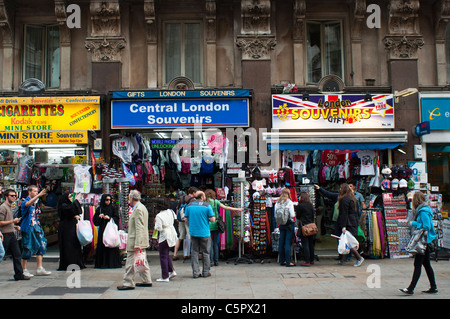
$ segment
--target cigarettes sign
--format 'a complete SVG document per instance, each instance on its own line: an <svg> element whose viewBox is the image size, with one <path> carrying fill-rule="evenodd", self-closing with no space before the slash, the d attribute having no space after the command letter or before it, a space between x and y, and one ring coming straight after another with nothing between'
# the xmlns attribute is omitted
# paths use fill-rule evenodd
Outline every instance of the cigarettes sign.
<svg viewBox="0 0 450 319"><path fill-rule="evenodd" d="M100 97L82 96L76 96L74 97L24 97L0 98L0 131L14 132L21 131L44 131L67 130L100 130Z"/></svg>

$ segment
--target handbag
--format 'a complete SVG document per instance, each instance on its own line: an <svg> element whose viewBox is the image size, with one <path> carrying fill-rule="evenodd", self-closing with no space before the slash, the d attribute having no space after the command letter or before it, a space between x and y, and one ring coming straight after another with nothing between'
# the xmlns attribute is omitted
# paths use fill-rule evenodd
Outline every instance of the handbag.
<svg viewBox="0 0 450 319"><path fill-rule="evenodd" d="M146 261L146 252L144 252L140 248L139 250L135 250L134 257L134 269L135 273L141 273L147 270L149 270L149 268Z"/></svg>
<svg viewBox="0 0 450 319"><path fill-rule="evenodd" d="M424 255L427 247L427 237L428 231L424 229L417 229L413 231L411 238L405 250L409 253L413 255L419 254L420 255Z"/></svg>
<svg viewBox="0 0 450 319"><path fill-rule="evenodd" d="M217 210L218 216L218 218L216 222L217 224L218 229L220 233L224 233L226 230L226 225L221 216L220 215L220 214ZM216 211L217 209L217 203L216 205Z"/></svg>
<svg viewBox="0 0 450 319"><path fill-rule="evenodd" d="M318 233L318 229L316 224L314 222L305 225L301 225L301 228L302 234L304 237L316 235Z"/></svg>

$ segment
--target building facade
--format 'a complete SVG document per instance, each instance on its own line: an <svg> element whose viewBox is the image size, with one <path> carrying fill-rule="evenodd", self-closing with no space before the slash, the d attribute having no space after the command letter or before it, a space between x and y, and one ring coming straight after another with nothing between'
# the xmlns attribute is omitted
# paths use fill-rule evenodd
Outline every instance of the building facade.
<svg viewBox="0 0 450 319"><path fill-rule="evenodd" d="M119 131L111 128L111 91L186 90L212 89L216 90L245 89L251 90L250 127L272 129L272 94L281 93L286 83L295 83L300 94L316 94L330 92L342 94L394 94L395 128L380 130L380 132L405 132L404 154L394 151L389 156L393 163L404 164L414 160L414 145L423 144L426 156L426 143L412 134L412 127L423 121L420 110L420 97L416 94L397 98L396 94L406 89L417 89L419 93L433 92L439 95L449 91L450 73L450 0L389 0L377 1L355 0L123 0L101 1L97 0L0 0L0 89L4 98L20 96L19 89L22 83L29 78L36 78L45 83L45 96L101 95L101 129L96 132L102 140L102 155L108 160L111 155L111 135ZM448 129L439 131L439 139L428 141L446 149L449 143ZM443 166L444 184L448 184L448 161ZM354 135L364 135L367 130L359 129ZM323 135L334 135L331 130L322 130Z"/></svg>

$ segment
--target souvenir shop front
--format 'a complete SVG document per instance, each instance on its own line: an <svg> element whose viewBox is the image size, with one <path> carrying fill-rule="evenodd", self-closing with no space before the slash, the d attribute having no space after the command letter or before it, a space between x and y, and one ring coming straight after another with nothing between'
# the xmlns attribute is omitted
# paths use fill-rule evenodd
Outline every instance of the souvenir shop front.
<svg viewBox="0 0 450 319"><path fill-rule="evenodd" d="M36 184L40 189L47 188L47 195L42 198L42 212L40 218L41 223L49 244L55 243L57 239L58 220L56 207L59 196L64 192L76 188L87 196L90 192L90 184L75 185L75 177L77 170L87 168L90 161L89 131L100 130L100 96L40 97L16 97L0 98L0 164L0 182L3 190L11 187L17 191L19 200L27 196L27 186Z"/></svg>
<svg viewBox="0 0 450 319"><path fill-rule="evenodd" d="M142 201L148 209L150 217L149 226L153 227L153 219L157 213L155 209L155 200L160 197L174 194L177 200L192 185L202 189L212 189L216 191L218 199L226 205L232 205L233 193L232 177L237 177L242 166L243 160L238 164L227 163L228 150L231 144L227 136L227 130L235 133L236 128L246 130L250 125L250 116L251 90L174 90L152 91L111 91L112 101L111 108L112 124L112 164L123 170L130 181L129 188L135 188L142 192ZM232 224L228 222L229 231L228 242L230 247L235 246ZM235 142L231 137L233 149L245 151L246 143ZM224 219L234 218L230 212L222 212Z"/></svg>
<svg viewBox="0 0 450 319"><path fill-rule="evenodd" d="M356 191L362 195L359 204L361 239L361 244L368 257L381 258L388 256L393 257L403 253L400 247L398 234L404 230L407 213L407 193L414 189L411 169L392 162L392 152L396 152L400 146L407 142L407 131L394 131L394 111L393 96L389 94L374 94L370 95L352 94L289 95L272 95L273 121L272 132L264 134L271 150L279 151L280 167L286 172L292 173L292 182L288 183L294 194L304 190L308 191L316 209L316 220L319 230L316 242L316 249L334 249L338 246L336 240L330 237L336 226L335 203L314 189L313 183L331 192L338 192L340 183L351 182L355 184Z"/></svg>

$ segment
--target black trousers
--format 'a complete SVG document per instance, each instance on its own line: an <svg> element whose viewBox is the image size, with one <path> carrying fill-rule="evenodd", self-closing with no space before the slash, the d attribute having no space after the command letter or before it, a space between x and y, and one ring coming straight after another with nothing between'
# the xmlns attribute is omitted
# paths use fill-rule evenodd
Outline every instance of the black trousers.
<svg viewBox="0 0 450 319"><path fill-rule="evenodd" d="M13 259L14 274L14 278L17 279L21 279L23 276L23 269L21 263L21 253L17 239L15 234L13 233L5 233L7 234L3 234L4 238L3 245L4 245L5 253L8 254L8 250L9 251Z"/></svg>
<svg viewBox="0 0 450 319"><path fill-rule="evenodd" d="M425 252L425 255L422 255L416 254L414 260L414 270L412 280L408 288L408 290L413 291L415 291L414 290L419 279L420 278L422 266L424 267L428 278L430 283L430 288L433 289L437 289L434 272L431 266L430 259L430 253L428 247L427 248Z"/></svg>

